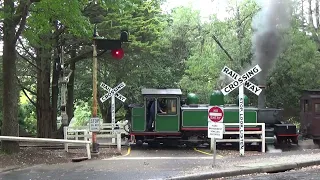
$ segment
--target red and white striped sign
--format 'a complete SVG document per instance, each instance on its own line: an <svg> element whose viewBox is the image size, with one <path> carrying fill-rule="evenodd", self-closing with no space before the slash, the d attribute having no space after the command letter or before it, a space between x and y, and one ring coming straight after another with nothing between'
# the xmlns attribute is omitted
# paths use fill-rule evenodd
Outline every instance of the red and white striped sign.
<svg viewBox="0 0 320 180"><path fill-rule="evenodd" d="M224 112L223 108L216 106L210 106L208 109L208 121L223 123Z"/></svg>

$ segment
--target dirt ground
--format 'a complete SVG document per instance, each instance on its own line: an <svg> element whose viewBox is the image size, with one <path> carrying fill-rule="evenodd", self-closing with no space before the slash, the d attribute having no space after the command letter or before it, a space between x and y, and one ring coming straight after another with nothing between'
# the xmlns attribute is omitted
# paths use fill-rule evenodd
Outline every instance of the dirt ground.
<svg viewBox="0 0 320 180"><path fill-rule="evenodd" d="M26 167L31 165L44 164L55 164L72 162L72 158L87 157L86 148L73 149L69 148L69 152L65 152L64 149L60 149L35 147L20 147L20 152L17 154L6 154L0 151L0 169L6 169L16 167ZM92 156L92 159L102 159L114 156L118 156L116 148L111 147L109 148L99 148L99 157Z"/></svg>

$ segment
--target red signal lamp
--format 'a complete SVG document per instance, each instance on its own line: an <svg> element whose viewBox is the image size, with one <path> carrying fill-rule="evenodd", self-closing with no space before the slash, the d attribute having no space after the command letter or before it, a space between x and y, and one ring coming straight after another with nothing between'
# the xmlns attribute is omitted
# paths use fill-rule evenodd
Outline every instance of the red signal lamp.
<svg viewBox="0 0 320 180"><path fill-rule="evenodd" d="M122 48L118 49L115 49L111 50L111 54L113 58L118 59L122 59L124 56L124 52Z"/></svg>

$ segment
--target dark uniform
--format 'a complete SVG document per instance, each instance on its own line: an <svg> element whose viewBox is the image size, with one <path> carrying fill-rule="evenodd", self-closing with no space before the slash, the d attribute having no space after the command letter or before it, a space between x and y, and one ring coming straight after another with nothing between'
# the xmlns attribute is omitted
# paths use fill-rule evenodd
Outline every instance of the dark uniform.
<svg viewBox="0 0 320 180"><path fill-rule="evenodd" d="M152 130L152 124L155 120L155 112L156 114L155 109L155 102L157 101L153 101L153 102L150 108L149 120L147 126L148 130ZM160 109L160 104L158 100L157 102L157 112L161 112Z"/></svg>

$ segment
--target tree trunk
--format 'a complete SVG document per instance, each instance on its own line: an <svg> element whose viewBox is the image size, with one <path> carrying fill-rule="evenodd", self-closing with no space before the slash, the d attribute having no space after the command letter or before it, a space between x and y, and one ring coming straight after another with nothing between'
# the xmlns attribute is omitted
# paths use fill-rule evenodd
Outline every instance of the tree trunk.
<svg viewBox="0 0 320 180"><path fill-rule="evenodd" d="M58 85L59 77L59 72L56 68L56 63L52 63L52 130L53 132L57 130L57 121L58 103L59 89ZM56 52L55 55L56 58L59 58L58 52Z"/></svg>
<svg viewBox="0 0 320 180"><path fill-rule="evenodd" d="M51 70L50 66L51 62L50 57L49 55L48 57L49 51L45 50L40 50L37 57L37 66L41 68L39 69L37 75L37 136L41 138L50 138L52 135L52 111L50 97L50 70Z"/></svg>
<svg viewBox="0 0 320 180"><path fill-rule="evenodd" d="M67 107L68 123L69 124L74 115L74 91L75 73L75 62L71 62L70 65L70 69L72 72L72 73L69 78L69 81L67 85ZM76 51L74 50L72 50L71 54L71 58L77 57L76 56Z"/></svg>
<svg viewBox="0 0 320 180"><path fill-rule="evenodd" d="M5 136L19 136L18 131L19 126L18 125L18 120L17 116L18 108L18 98L16 72L16 56L15 47L16 41L15 37L16 27L12 17L14 10L14 5L13 1L4 1L4 8L6 12L6 15L4 19L3 38L3 44L4 42L3 51L3 66L2 70L4 82L3 80L3 116L2 129L1 133ZM11 153L19 152L19 142L14 142L2 141L2 149L4 152Z"/></svg>

